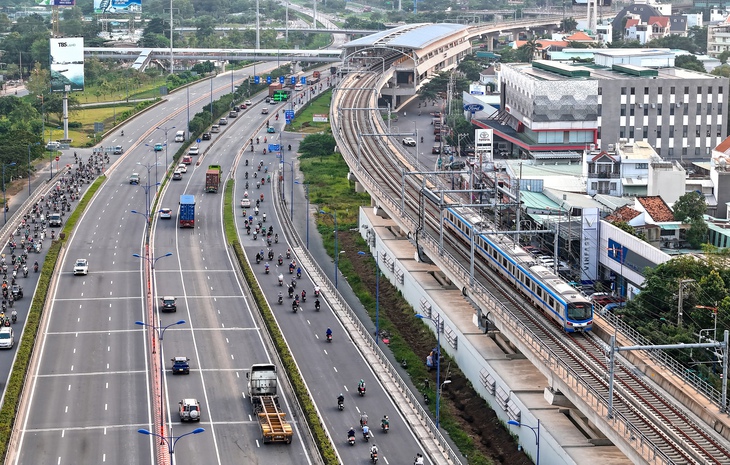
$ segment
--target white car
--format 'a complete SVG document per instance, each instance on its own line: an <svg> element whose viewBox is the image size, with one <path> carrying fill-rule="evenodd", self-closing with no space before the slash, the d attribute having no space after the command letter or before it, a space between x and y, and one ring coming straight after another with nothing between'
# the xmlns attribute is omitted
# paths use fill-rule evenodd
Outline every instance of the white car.
<svg viewBox="0 0 730 465"><path fill-rule="evenodd" d="M244 208L250 208L251 204L250 199L246 198L243 198L241 201L241 207Z"/></svg>
<svg viewBox="0 0 730 465"><path fill-rule="evenodd" d="M183 164L179 164L177 169L181 171L183 173L187 173L187 165Z"/></svg>
<svg viewBox="0 0 730 465"><path fill-rule="evenodd" d="M181 180L183 179L182 172L178 169L176 169L173 174L172 179L173 180Z"/></svg>
<svg viewBox="0 0 730 465"><path fill-rule="evenodd" d="M251 100L247 100L243 103L247 106L251 106L252 105L252 101Z"/></svg>
<svg viewBox="0 0 730 465"><path fill-rule="evenodd" d="M403 145L413 147L417 146L416 145L416 140L410 137L407 137L402 140Z"/></svg>
<svg viewBox="0 0 730 465"><path fill-rule="evenodd" d="M171 219L172 215L172 211L171 208L168 208L164 207L166 208L161 208L159 212L161 220L162 219Z"/></svg>
<svg viewBox="0 0 730 465"><path fill-rule="evenodd" d="M199 147L197 146L191 146L188 153L191 155L198 155L199 153Z"/></svg>
<svg viewBox="0 0 730 465"><path fill-rule="evenodd" d="M88 263L86 259L77 259L75 263L73 271L74 275L88 275Z"/></svg>

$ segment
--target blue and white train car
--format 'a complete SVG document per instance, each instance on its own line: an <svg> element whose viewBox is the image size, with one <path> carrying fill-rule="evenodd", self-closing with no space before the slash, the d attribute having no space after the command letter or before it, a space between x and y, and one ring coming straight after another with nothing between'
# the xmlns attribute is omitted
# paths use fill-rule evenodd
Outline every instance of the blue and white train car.
<svg viewBox="0 0 730 465"><path fill-rule="evenodd" d="M508 281L547 315L557 322L566 332L591 331L593 322L593 305L588 299L549 269L536 263L533 256L520 247L514 247L513 241L505 236L480 234L484 224L480 218L468 209L453 207L447 209L444 218L445 226L456 232L459 239L467 243L471 240L471 229L473 224L477 223L475 251L490 267ZM500 241L505 238L505 249L500 248Z"/></svg>

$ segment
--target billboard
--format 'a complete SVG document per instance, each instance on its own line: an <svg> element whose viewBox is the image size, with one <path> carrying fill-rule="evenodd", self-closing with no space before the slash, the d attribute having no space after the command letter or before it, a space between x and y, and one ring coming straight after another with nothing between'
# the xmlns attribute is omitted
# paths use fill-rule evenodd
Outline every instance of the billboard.
<svg viewBox="0 0 730 465"><path fill-rule="evenodd" d="M583 208L582 213L582 224L581 257L580 263L581 271L581 281L591 282L598 279L598 254L596 250L599 239L600 212L598 208Z"/></svg>
<svg viewBox="0 0 730 465"><path fill-rule="evenodd" d="M141 12L141 0L93 0L94 9L94 13L99 14L113 14L117 13L124 14L134 12Z"/></svg>
<svg viewBox="0 0 730 465"><path fill-rule="evenodd" d="M51 92L60 92L83 91L84 87L84 58L83 38L50 38L51 87Z"/></svg>
<svg viewBox="0 0 730 465"><path fill-rule="evenodd" d="M75 0L40 0L37 4L41 6L75 6Z"/></svg>

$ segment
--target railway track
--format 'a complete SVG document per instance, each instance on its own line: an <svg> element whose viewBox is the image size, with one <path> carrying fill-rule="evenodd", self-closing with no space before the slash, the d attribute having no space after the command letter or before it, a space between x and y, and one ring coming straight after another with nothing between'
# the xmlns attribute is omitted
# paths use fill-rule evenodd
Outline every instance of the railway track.
<svg viewBox="0 0 730 465"><path fill-rule="evenodd" d="M428 174L421 176L414 173L413 160L401 153L400 144L385 137L363 137L359 135L382 133L384 128L377 111L368 110L377 107L375 88L381 76L373 72L362 72L346 77L333 100L333 119L336 136L345 159L378 204L383 207L407 230L415 233L413 238L451 264L469 263L470 245L446 233L451 231L445 228L442 244L440 240L441 215L438 207L426 201L421 191L425 185L440 191L449 188L439 176ZM619 357L614 376L614 416L607 423L626 439L625 444L636 451L650 463L673 464L730 464L730 450L725 439L716 434L708 425L696 418L653 384L644 380L635 368ZM503 281L494 279L495 274L481 262L474 266L477 282L472 288L473 297L499 310L496 314L536 341L541 351L550 353L551 360L557 360L571 371L571 376L582 380L583 387L602 403L599 413L605 411L608 395L607 345L591 333L568 336ZM466 200L450 194L446 199L448 204ZM468 271L457 264L461 276L468 282ZM356 154L349 153L348 147L358 147Z"/></svg>

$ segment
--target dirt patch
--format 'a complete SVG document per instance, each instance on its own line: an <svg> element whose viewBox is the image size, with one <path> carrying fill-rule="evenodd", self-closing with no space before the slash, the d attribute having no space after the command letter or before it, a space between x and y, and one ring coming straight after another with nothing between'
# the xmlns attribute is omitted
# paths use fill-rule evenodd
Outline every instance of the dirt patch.
<svg viewBox="0 0 730 465"><path fill-rule="evenodd" d="M496 414L482 398L478 395L462 372L452 362L448 369L451 382L443 389L441 402L442 418L445 412L459 425L460 430L472 438L476 449L496 464L513 465L529 465L533 462L522 452L518 451L517 444L500 422ZM424 359L433 348L435 340L420 322L413 315L413 310L399 295L398 290L386 280L381 279L379 289L381 318L387 318L397 329L399 338L403 339L415 353ZM371 262L360 260L353 260L352 265L357 275L370 292L375 295L375 278ZM337 234L341 250L359 250L360 245L356 242L359 236L350 232L341 231ZM436 386L435 370L429 373L431 385ZM447 369L447 363L443 362L442 372ZM420 381L414 383L419 387Z"/></svg>

